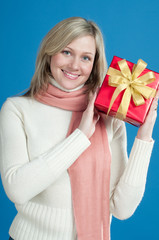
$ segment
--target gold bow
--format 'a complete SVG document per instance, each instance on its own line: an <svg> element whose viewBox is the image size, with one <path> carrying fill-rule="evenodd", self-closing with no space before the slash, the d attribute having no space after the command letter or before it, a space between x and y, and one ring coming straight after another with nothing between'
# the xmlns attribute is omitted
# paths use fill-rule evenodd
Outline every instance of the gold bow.
<svg viewBox="0 0 159 240"><path fill-rule="evenodd" d="M143 71L146 67L147 65L143 60L139 59L136 65L135 63L133 67L132 74L125 59L122 60L117 62L121 71L118 70L111 67L110 66L106 74L110 75L108 84L111 86L116 87L116 88L111 99L109 107L107 114L108 115L115 100L120 93L124 90L125 90L120 104L117 112L116 117L121 119L123 120L126 116L130 102L131 98L132 97L135 104L137 106L141 105L145 103L145 99L144 98L148 99L151 97L155 97L156 91L156 90L147 86L146 85L154 81L155 81L155 75L153 72L149 72L145 74L140 77L138 77Z"/></svg>

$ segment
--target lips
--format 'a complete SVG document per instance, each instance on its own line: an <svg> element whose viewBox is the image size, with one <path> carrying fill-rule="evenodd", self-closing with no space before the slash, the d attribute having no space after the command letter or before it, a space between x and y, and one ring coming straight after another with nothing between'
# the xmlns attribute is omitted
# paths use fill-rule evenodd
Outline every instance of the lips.
<svg viewBox="0 0 159 240"><path fill-rule="evenodd" d="M67 71L63 70L62 71L65 77L70 78L68 79L73 79L73 80L78 78L80 75L71 73Z"/></svg>

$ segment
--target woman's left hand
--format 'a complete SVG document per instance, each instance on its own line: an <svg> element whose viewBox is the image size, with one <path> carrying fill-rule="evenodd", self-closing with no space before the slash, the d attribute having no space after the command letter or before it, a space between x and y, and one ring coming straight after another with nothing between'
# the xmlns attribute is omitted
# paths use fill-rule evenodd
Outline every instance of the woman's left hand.
<svg viewBox="0 0 159 240"><path fill-rule="evenodd" d="M157 116L157 110L159 94L159 90L158 90L156 95L153 101L148 114L145 120L145 121L140 127L137 134L137 138L143 140L147 141L151 141L152 139L152 134L154 126Z"/></svg>

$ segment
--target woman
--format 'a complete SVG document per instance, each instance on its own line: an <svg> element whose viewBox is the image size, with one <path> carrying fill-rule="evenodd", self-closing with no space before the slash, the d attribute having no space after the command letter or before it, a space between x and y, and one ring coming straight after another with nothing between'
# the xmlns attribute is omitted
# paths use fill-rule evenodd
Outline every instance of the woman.
<svg viewBox="0 0 159 240"><path fill-rule="evenodd" d="M106 118L94 109L94 104L97 89L100 85L106 72L106 64L102 34L96 24L79 17L73 17L60 22L47 34L42 43L37 57L36 68L29 91L24 96L9 98L4 104L1 111L0 129L1 139L1 172L2 180L6 193L15 206L18 212L10 228L9 233L12 239L19 240L37 240L41 239L68 240L92 240L109 239L110 220L112 215L120 219L125 219L131 216L140 202L144 193L147 171L153 146L152 133L157 114L157 96L154 100L145 122L139 129L128 162L126 147L126 132L124 122L110 117Z"/></svg>

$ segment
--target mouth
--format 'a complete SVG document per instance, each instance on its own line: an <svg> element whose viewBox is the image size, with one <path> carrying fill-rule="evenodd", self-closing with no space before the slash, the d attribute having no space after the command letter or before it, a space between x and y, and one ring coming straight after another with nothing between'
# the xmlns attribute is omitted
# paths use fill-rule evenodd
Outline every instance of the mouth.
<svg viewBox="0 0 159 240"><path fill-rule="evenodd" d="M73 80L77 79L80 75L71 73L67 71L62 69L62 71L65 77L66 77Z"/></svg>

